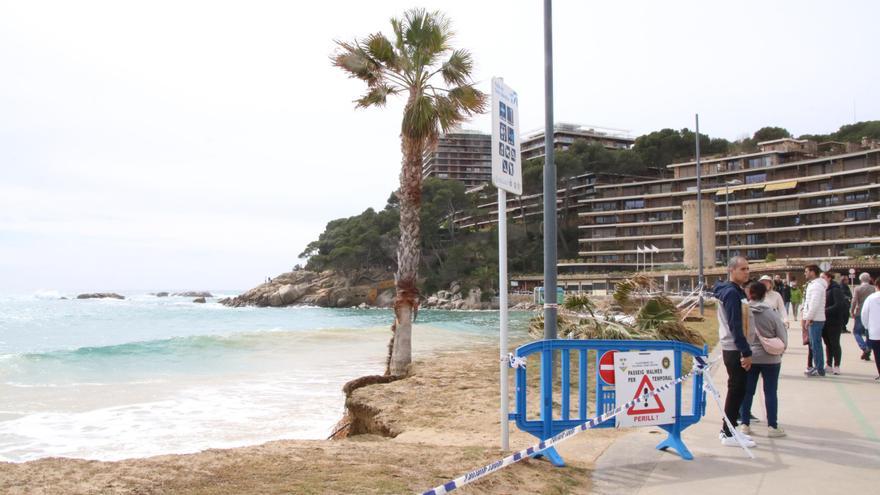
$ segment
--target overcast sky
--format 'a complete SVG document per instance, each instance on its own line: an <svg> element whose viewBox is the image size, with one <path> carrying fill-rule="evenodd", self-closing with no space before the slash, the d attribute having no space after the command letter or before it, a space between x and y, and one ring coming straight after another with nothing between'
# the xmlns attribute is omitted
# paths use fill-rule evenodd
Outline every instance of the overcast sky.
<svg viewBox="0 0 880 495"><path fill-rule="evenodd" d="M320 2L71 1L0 1L0 292L160 289L245 289L292 267L306 244L317 237L329 220L382 206L396 185L400 161L399 140L400 103L380 110L355 111L352 103L363 87L329 65L334 41L391 29L387 19L414 5L443 10L454 22L456 46L471 49L476 61L475 81L487 92L491 77L500 76L519 93L522 131L542 127L544 118L542 1ZM555 120L622 129L635 136L662 128L693 127L693 113L700 114L702 132L734 140L767 125L783 126L795 134L829 132L856 120L880 119L876 28L880 2L758 1L733 2L571 1L554 4ZM467 125L488 131L488 116Z"/></svg>

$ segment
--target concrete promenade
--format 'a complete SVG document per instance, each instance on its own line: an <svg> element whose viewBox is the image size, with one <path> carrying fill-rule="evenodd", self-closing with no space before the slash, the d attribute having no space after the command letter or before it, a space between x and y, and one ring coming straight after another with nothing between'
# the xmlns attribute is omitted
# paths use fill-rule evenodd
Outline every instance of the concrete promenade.
<svg viewBox="0 0 880 495"><path fill-rule="evenodd" d="M850 332L840 336L843 352L841 375L812 378L804 377L807 349L802 343L798 321L789 333L790 346L783 359L779 388L779 425L788 433L786 437L772 439L767 437L766 415L759 383L752 411L762 421L752 424L755 460L750 460L742 449L722 446L718 438L721 414L714 400L707 394L707 415L701 422L685 431L682 437L696 458L686 462L674 453L658 451L654 448L666 435L657 428L640 428L616 442L597 460L592 494L671 494L694 493L730 494L805 494L876 493L880 486L880 381L873 380L877 373L873 359L869 362L859 360L860 352ZM713 369L713 378L723 398L726 390L726 371L720 361ZM715 349L712 358L718 357L721 350Z"/></svg>

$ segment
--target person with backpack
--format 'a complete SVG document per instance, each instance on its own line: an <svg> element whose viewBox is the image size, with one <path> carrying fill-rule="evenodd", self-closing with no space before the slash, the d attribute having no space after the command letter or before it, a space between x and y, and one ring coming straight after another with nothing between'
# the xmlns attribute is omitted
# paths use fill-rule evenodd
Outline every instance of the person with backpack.
<svg viewBox="0 0 880 495"><path fill-rule="evenodd" d="M768 437L781 437L786 435L785 431L778 426L778 387L782 356L787 344L787 330L779 313L764 300L767 290L766 284L759 282L752 282L747 289L749 307L755 323L755 331L747 337L752 353L752 365L747 375L746 390L743 406L744 411L750 411L756 390L759 376L762 380L768 427ZM741 432L747 435L751 435L750 419L748 414L743 414Z"/></svg>
<svg viewBox="0 0 880 495"><path fill-rule="evenodd" d="M840 375L841 350L840 339L843 328L848 320L849 304L840 285L835 280L835 273L828 271L821 274L827 285L825 303L825 323L822 334L826 345L827 364L830 372L834 375Z"/></svg>

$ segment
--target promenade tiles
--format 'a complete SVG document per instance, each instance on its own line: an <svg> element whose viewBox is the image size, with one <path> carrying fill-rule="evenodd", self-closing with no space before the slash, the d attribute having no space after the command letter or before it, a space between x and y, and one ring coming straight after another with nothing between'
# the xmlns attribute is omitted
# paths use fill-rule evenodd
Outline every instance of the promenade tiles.
<svg viewBox="0 0 880 495"><path fill-rule="evenodd" d="M789 332L790 347L784 356L779 388L779 422L789 435L781 438L768 439L762 394L756 395L752 412L763 421L752 424L753 436L758 446L752 450L756 458L750 460L742 449L721 446L718 437L721 413L713 399L707 395L707 415L701 422L685 431L683 438L696 458L685 462L675 453L657 451L654 447L666 435L656 428L636 429L616 442L597 460L591 493L602 494L634 493L644 495L690 493L736 494L822 493L874 493L880 481L880 382L873 380L877 374L874 362L859 361L860 352L850 332L841 336L843 352L842 375L808 379L803 375L808 349L800 344L800 327ZM713 370L713 378L723 397L726 389L726 373L720 362ZM721 353L717 348L713 357Z"/></svg>

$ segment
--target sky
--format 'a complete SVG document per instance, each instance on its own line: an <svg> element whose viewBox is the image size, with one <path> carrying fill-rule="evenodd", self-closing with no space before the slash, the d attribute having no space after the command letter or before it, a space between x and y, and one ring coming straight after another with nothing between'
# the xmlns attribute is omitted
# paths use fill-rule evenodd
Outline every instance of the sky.
<svg viewBox="0 0 880 495"><path fill-rule="evenodd" d="M314 2L266 1L0 1L0 292L210 289L247 289L292 267L307 244L318 237L328 221L382 206L397 185L400 162L399 130L402 102L393 102L383 109L355 110L352 102L364 89L329 63L337 39L349 40L378 31L390 33L389 19L417 5L448 14L456 34L453 43L474 53L476 85L488 93L490 78L498 76L519 93L521 132L544 126L543 5L537 1ZM783 126L795 134L830 132L855 121L880 119L875 27L880 1L595 2L559 0L553 6L555 121L618 129L635 136L663 128L693 128L694 115L699 112L701 131L714 137L741 138L766 125ZM489 132L488 115L464 125Z"/></svg>

